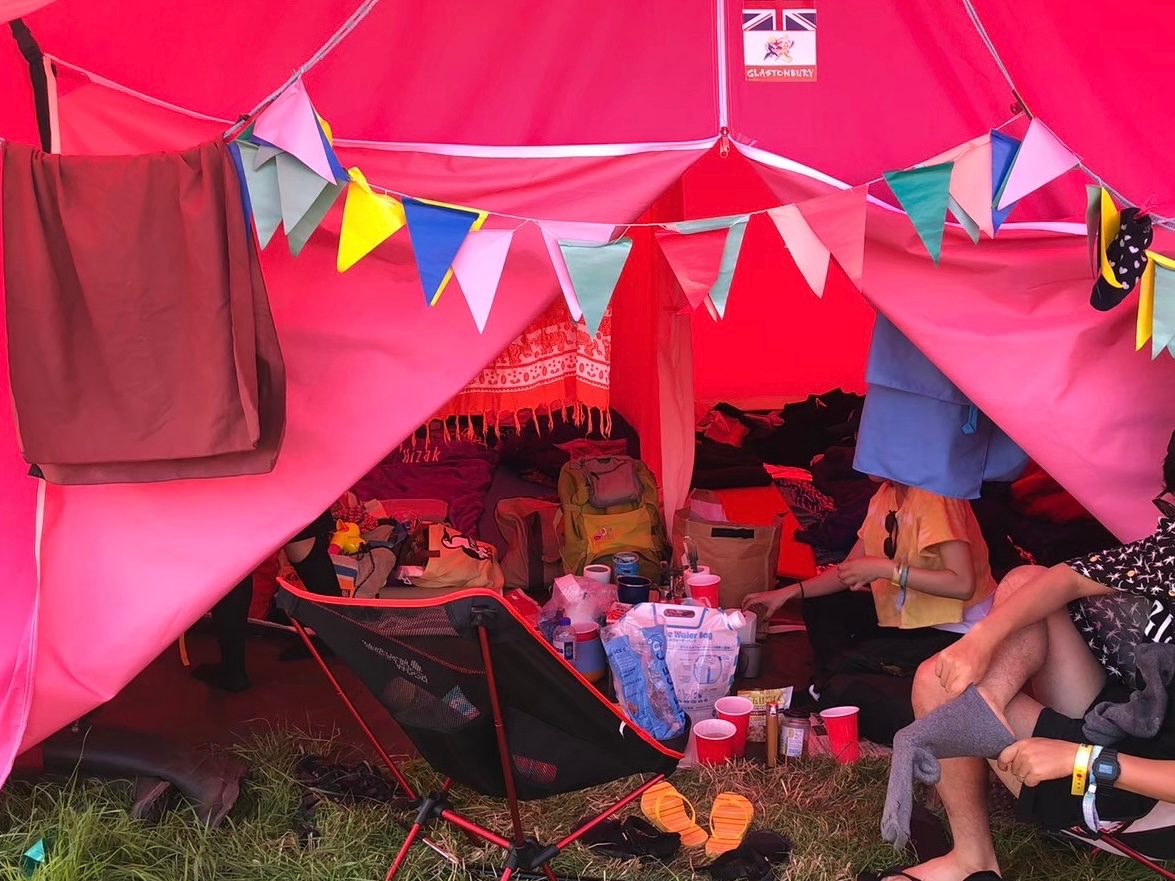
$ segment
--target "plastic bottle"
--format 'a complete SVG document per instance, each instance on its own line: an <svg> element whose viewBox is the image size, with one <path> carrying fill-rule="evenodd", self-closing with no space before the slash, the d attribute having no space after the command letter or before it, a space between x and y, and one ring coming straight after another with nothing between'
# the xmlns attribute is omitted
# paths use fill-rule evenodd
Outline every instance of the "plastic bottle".
<svg viewBox="0 0 1175 881"><path fill-rule="evenodd" d="M577 635L569 618L563 617L559 621L552 638L552 643L556 651L569 663L574 663Z"/></svg>
<svg viewBox="0 0 1175 881"><path fill-rule="evenodd" d="M766 734L767 762L768 768L773 768L777 765L780 741L778 706L775 702L767 705Z"/></svg>

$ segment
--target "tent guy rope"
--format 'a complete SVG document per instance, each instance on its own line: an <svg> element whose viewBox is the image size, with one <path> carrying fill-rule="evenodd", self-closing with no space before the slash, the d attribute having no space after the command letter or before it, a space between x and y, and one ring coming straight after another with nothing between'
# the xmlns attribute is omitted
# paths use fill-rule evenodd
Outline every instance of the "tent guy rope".
<svg viewBox="0 0 1175 881"><path fill-rule="evenodd" d="M250 120L279 96L294 83L325 58L353 31L381 0L365 0L335 32L307 61L294 71L284 83L265 98L233 125L225 134L225 139L229 140L242 130Z"/></svg>

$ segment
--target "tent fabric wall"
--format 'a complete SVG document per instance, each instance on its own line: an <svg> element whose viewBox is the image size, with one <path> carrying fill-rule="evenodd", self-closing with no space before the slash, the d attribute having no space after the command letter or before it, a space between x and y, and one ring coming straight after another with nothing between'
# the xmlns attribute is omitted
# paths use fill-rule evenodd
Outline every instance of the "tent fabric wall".
<svg viewBox="0 0 1175 881"><path fill-rule="evenodd" d="M589 12L525 1L385 0L305 79L310 94L335 131L344 163L360 165L376 186L532 217L623 223L636 217L710 147L726 125L736 146L761 159L771 194L750 184L734 153L687 174L674 220L821 195L841 180L857 185L924 160L1010 120L1015 96L956 0L874 0L820 5L820 80L813 85L749 83L741 75L741 4L706 0L599 0ZM457 291L426 310L403 235L342 276L333 269L338 209L296 262L275 241L263 258L290 375L290 425L279 469L265 477L166 486L50 488L46 495L40 590L32 550L33 484L10 446L0 452L0 493L6 498L0 558L7 612L0 648L0 780L13 754L111 696L252 564L293 532L453 394L558 295L536 227L523 225L485 334L479 336ZM1155 466L1175 415L1163 394L1175 365L1132 352L1129 305L1103 316L1089 310L1083 239L1008 227L976 248L949 231L943 266L934 268L905 217L874 204L869 211L864 293L966 393L1121 537L1132 538L1149 529ZM88 153L173 149L211 137L286 80L356 8L358 0L327 0L290 13L285 3L185 4L182 14L156 0L57 0L25 18L44 51L59 59L59 127L63 150ZM677 493L692 452L688 339L693 336L697 395L723 397L737 373L740 398L797 390L806 383L850 384L863 362L870 312L835 268L823 301L811 298L763 217L751 222L726 324L664 310L667 267L633 262L658 297L632 312L623 332L660 340L661 358L629 348L659 389L618 389L654 437L663 480ZM1103 4L1066 0L976 1L1026 103L1095 169L1140 203L1155 195L1161 213L1175 214L1165 152L1136 146L1164 143L1172 121L1159 113L1175 7L1105 22ZM1012 220L1077 219L1085 209L1077 173L1019 207ZM36 139L30 96L16 88L0 90L0 137ZM27 84L28 67L9 42L0 51L3 82ZM151 101L66 73L73 64L151 96ZM1129 65L1102 56L1107 45L1130 45ZM783 332L806 343L777 351L772 342ZM726 40L728 70L718 68L718 39ZM30 670L35 676L31 717L25 699ZM16 439L0 416L0 443ZM1095 15L1105 41L1088 36Z"/></svg>
<svg viewBox="0 0 1175 881"><path fill-rule="evenodd" d="M947 229L941 265L932 265L906 216L871 204L867 228L864 293L952 382L1119 538L1132 541L1153 531L1156 514L1150 501L1161 488L1160 466L1175 419L1175 401L1168 392L1175 381L1175 358L1151 360L1149 352L1132 349L1137 292L1122 307L1106 314L1094 311L1088 304L1091 283L1086 238L1010 226L995 239L976 247L959 229ZM810 192L810 178L758 166L778 198L785 200Z"/></svg>
<svg viewBox="0 0 1175 881"><path fill-rule="evenodd" d="M4 589L11 609L39 610L11 620L37 626L39 639L22 631L1 646L9 698L0 710L0 733L6 734L0 770L5 772L21 740L26 748L114 695L247 570L311 519L464 385L559 295L538 227L526 223L518 230L493 314L480 336L458 290L451 290L432 310L425 307L405 236L399 236L343 275L334 268L341 203L297 260L289 256L280 237L263 253L263 263L289 376L289 418L283 451L273 474L257 477L136 486L47 487L40 590L27 561L32 548L28 492L35 487L10 440L0 491L18 504L6 508L23 526L0 535L0 558L13 569ZM374 183L517 214L604 221L632 219L697 158L698 152L675 150L615 157L595 156L552 159L492 159L369 149L340 149L341 161L365 168ZM137 101L98 85L85 85L60 97L60 126L64 151L93 154L171 149L216 135L224 126ZM32 656L35 660L34 700L26 722L18 688Z"/></svg>

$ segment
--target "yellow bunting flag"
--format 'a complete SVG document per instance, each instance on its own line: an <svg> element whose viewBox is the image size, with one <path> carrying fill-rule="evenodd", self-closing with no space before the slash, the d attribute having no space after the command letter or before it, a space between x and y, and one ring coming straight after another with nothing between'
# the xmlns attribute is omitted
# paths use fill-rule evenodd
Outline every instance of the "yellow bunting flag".
<svg viewBox="0 0 1175 881"><path fill-rule="evenodd" d="M1154 254L1147 252L1148 261L1139 284L1139 301L1136 326L1136 351L1140 350L1151 338L1153 331L1154 292L1156 259Z"/></svg>
<svg viewBox="0 0 1175 881"><path fill-rule="evenodd" d="M1120 289L1124 286L1119 282L1109 261L1107 251L1109 245L1117 235L1120 225L1120 214L1108 192L1103 187L1101 191L1100 218L1099 262L1103 279L1116 288Z"/></svg>
<svg viewBox="0 0 1175 881"><path fill-rule="evenodd" d="M361 171L357 167L348 170L351 180L348 186L340 235L337 267L340 272L346 271L406 224L406 218L402 204L390 197L372 191Z"/></svg>

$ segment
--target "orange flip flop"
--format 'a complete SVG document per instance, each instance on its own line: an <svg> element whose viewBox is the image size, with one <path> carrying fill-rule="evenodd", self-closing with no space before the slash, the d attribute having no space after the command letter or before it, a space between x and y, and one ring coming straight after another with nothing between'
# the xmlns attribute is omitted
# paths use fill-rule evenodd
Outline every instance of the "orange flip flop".
<svg viewBox="0 0 1175 881"><path fill-rule="evenodd" d="M706 844L709 836L696 822L696 813L693 806L673 785L666 781L661 781L648 789L642 795L640 804L643 815L662 831L679 834L683 845L689 847L699 847Z"/></svg>
<svg viewBox="0 0 1175 881"><path fill-rule="evenodd" d="M738 847L742 842L751 825L754 815L753 805L744 796L728 792L717 795L711 810L711 835L706 844L706 852L712 859Z"/></svg>

